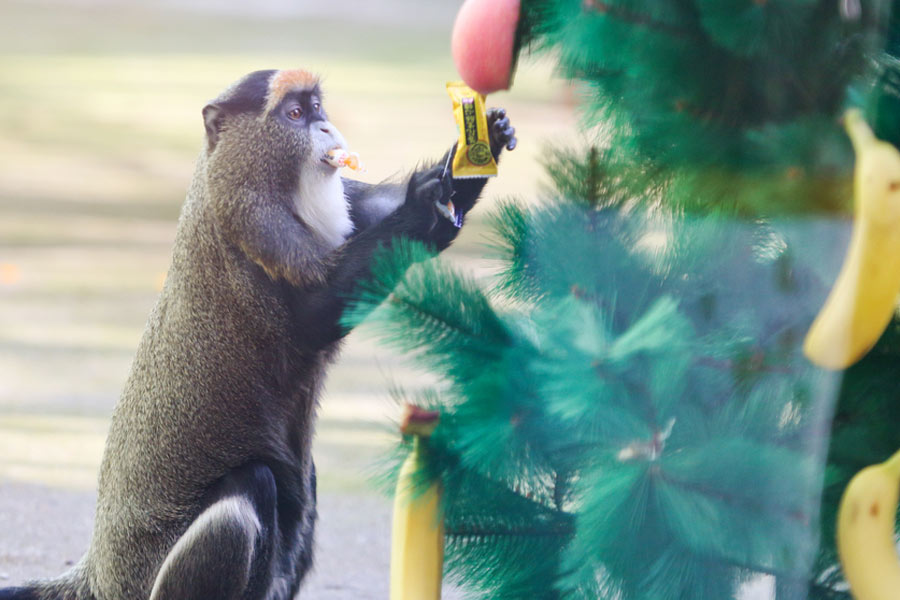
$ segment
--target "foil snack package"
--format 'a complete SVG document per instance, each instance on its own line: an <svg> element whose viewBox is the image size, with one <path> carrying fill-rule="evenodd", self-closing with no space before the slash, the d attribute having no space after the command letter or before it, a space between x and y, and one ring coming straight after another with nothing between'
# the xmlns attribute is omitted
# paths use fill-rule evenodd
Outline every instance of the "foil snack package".
<svg viewBox="0 0 900 600"><path fill-rule="evenodd" d="M453 102L454 115L459 131L459 138L456 150L452 158L452 177L457 179L490 177L497 175L497 165L491 153L485 105L485 97L461 82L447 82L447 90Z"/></svg>

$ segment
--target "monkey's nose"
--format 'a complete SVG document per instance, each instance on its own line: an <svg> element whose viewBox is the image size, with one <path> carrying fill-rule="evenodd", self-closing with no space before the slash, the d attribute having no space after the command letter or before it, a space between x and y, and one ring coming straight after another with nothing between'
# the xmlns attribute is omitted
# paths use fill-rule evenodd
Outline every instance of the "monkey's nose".
<svg viewBox="0 0 900 600"><path fill-rule="evenodd" d="M330 129L326 128L328 127L320 126L319 128L322 133L328 134L330 133Z"/></svg>

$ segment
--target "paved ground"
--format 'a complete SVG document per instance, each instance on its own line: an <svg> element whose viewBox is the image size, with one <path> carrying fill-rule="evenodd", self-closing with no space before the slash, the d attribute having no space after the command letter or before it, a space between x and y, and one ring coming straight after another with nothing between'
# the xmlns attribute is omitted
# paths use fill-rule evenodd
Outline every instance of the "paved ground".
<svg viewBox="0 0 900 600"><path fill-rule="evenodd" d="M95 495L89 492L66 491L42 486L0 481L0 587L15 585L30 579L53 576L63 571L81 556L88 542L92 524ZM390 504L386 500L371 495L326 493L320 499L320 519L318 532L316 567L300 595L300 599L347 600L384 600L388 595L390 516ZM444 599L452 599L461 597L453 590L447 588Z"/></svg>
<svg viewBox="0 0 900 600"><path fill-rule="evenodd" d="M81 556L88 541L91 529L95 497L94 493L65 491L41 486L0 481L0 587L18 584L29 579L53 576L63 571ZM325 493L320 496L316 567L300 595L299 599L344 600L385 600L388 596L390 542L390 502L371 495L348 493ZM740 600L770 600L774 597L771 578L760 578L747 584L740 595ZM461 600L463 593L452 585L444 585L443 600Z"/></svg>

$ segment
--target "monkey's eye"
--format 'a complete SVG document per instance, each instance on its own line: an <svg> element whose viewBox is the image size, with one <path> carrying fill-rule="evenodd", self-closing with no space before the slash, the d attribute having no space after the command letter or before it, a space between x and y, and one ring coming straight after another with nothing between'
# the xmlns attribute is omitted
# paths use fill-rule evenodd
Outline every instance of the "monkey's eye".
<svg viewBox="0 0 900 600"><path fill-rule="evenodd" d="M313 110L317 113L320 112L321 105L317 102L314 102L312 106Z"/></svg>
<svg viewBox="0 0 900 600"><path fill-rule="evenodd" d="M302 108L295 106L288 113L288 117L293 120L299 120L302 116Z"/></svg>

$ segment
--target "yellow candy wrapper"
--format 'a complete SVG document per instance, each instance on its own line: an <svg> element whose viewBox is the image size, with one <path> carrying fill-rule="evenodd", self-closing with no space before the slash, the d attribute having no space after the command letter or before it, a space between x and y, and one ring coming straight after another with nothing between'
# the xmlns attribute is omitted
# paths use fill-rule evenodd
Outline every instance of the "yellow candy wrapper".
<svg viewBox="0 0 900 600"><path fill-rule="evenodd" d="M459 129L460 135L456 151L452 159L452 177L457 179L490 177L498 175L497 164L491 153L484 95L469 88L464 82L447 82L447 90L453 102L454 115Z"/></svg>

